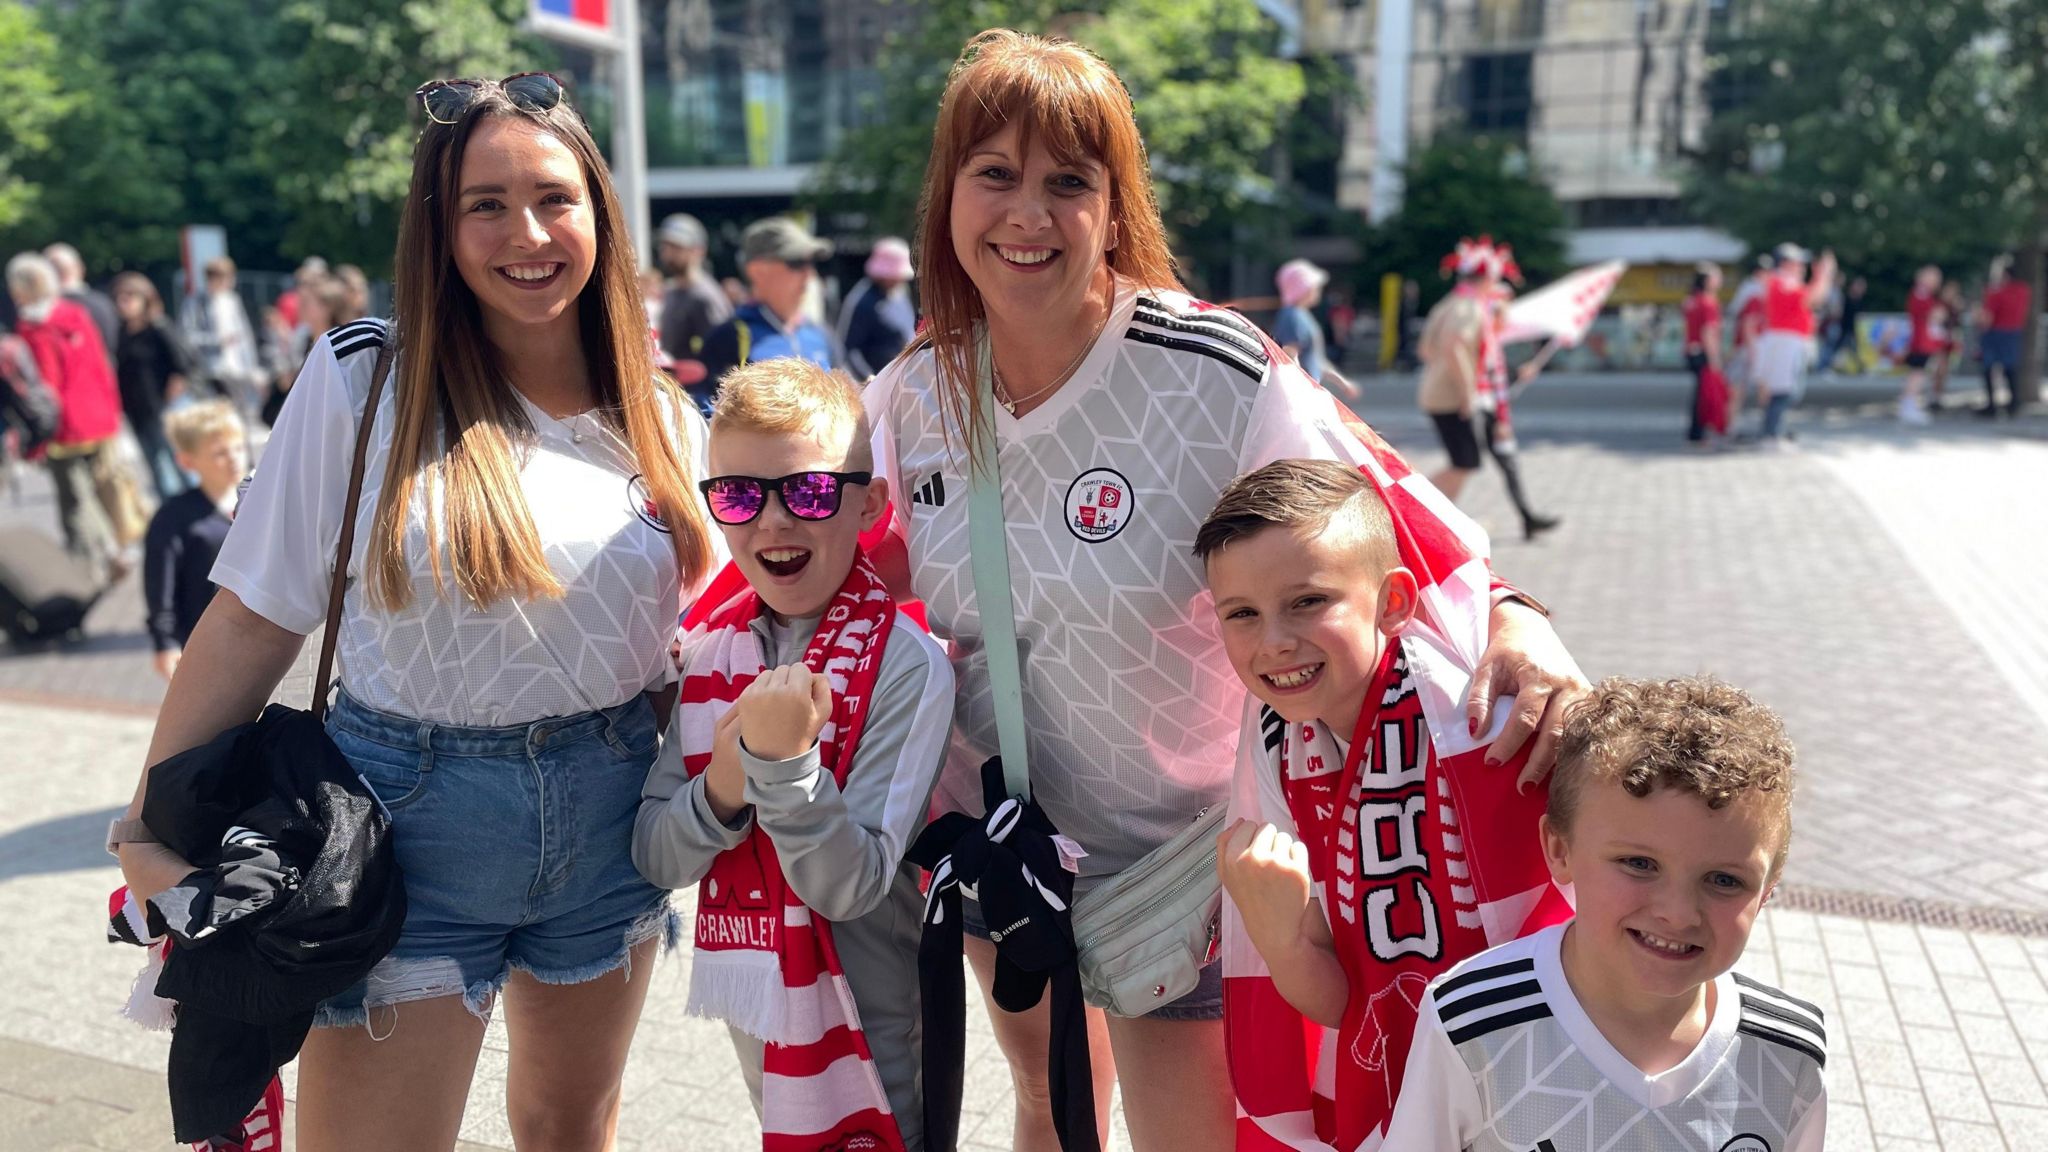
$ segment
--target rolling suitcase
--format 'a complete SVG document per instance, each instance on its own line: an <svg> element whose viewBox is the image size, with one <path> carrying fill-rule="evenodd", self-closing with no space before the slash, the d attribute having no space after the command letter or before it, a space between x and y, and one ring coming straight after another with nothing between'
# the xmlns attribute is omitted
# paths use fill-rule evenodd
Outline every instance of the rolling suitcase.
<svg viewBox="0 0 2048 1152"><path fill-rule="evenodd" d="M22 644L61 638L79 629L101 591L88 565L66 551L57 540L27 528L0 528L0 629Z"/></svg>

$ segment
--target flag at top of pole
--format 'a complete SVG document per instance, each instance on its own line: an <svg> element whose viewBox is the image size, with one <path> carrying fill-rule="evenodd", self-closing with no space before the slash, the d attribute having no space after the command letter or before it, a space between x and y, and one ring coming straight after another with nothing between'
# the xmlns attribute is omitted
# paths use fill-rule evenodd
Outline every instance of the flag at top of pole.
<svg viewBox="0 0 2048 1152"><path fill-rule="evenodd" d="M529 21L534 30L547 37L598 50L614 50L619 46L620 30L617 9L620 5L611 0L529 0Z"/></svg>
<svg viewBox="0 0 2048 1152"><path fill-rule="evenodd" d="M611 97L614 140L607 159L641 266L649 264L650 232L642 84L642 55L638 17L638 0L529 0L527 26L542 36L607 55L613 64Z"/></svg>

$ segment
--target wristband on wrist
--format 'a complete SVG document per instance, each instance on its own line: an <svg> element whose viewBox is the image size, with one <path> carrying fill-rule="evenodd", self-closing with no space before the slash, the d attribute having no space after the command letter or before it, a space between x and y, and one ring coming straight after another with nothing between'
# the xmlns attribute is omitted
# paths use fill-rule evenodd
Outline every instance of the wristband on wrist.
<svg viewBox="0 0 2048 1152"><path fill-rule="evenodd" d="M1502 586L1493 590L1490 608L1497 608L1503 604L1511 602L1524 605L1547 619L1552 615L1549 608L1531 595L1517 588L1510 586Z"/></svg>
<svg viewBox="0 0 2048 1152"><path fill-rule="evenodd" d="M118 846L125 843L160 843L161 841L142 820L117 817L110 821L107 834L106 849L110 854L118 855Z"/></svg>

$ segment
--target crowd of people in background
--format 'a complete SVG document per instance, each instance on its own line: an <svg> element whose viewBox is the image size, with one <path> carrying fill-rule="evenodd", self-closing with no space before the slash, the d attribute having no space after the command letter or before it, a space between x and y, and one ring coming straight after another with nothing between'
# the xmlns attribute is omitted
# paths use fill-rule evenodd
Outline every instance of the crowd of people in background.
<svg viewBox="0 0 2048 1152"><path fill-rule="evenodd" d="M308 258L287 289L252 321L231 260L223 256L204 263L200 284L180 301L174 318L156 281L135 270L120 272L103 292L89 284L77 249L59 242L39 252L18 253L6 264L6 283L16 318L15 331L0 335L0 460L36 461L49 472L56 492L61 533L92 587L103 590L141 566L157 668L168 678L182 641L213 591L203 576L234 509L235 481L247 467L247 431L275 421L309 350L322 333L371 310L370 283L360 268Z"/></svg>
<svg viewBox="0 0 2048 1152"><path fill-rule="evenodd" d="M124 270L100 292L73 246L59 243L9 260L6 281L19 318L15 332L0 334L1 459L36 459L53 477L65 545L106 585L143 563L151 510L204 488L206 447L178 443L179 411L205 402L210 428L223 428L226 412L244 435L273 424L320 334L377 312L363 269L307 257L268 306L241 289L232 259L206 260L197 283L171 305L149 275ZM1724 289L1721 265L1702 263L1675 318L1694 383L1685 439L1703 450L1744 443L1780 449L1794 442L1790 419L1810 375L1860 374L1872 367L1869 352L1905 372L1896 407L1900 423L1919 427L1950 404L1952 380L1963 364L1981 365L1985 391L1979 417L2017 416L2025 389L2016 386L2031 288L2001 255L1974 294L1933 264L1920 268L1903 306L1904 332L1864 326L1872 301L1865 276L1838 277L1831 253L1813 254L1789 242L1759 257L1731 293ZM912 250L901 237L881 237L867 252L858 281L842 291L819 274L836 249L791 216L757 219L737 234L734 275L720 278L711 262L711 234L699 218L678 212L660 222L655 263L640 279L655 362L709 415L722 377L743 364L793 356L866 382L914 342L921 330ZM1452 462L1434 479L1454 498L1487 447L1500 467L1530 537L1556 523L1524 498L1510 434L1471 381L1506 374L1474 336L1450 354L1424 327L1448 320L1444 306L1424 317L1420 284L1402 283L1392 342L1396 370L1422 370L1422 405L1444 433ZM1371 324L1351 302L1351 288L1308 259L1292 259L1275 272L1269 337L1312 378L1351 402L1362 394L1340 370ZM179 630L165 613L192 593L155 579L146 590L160 669L175 667ZM150 537L182 541L194 524L217 536L232 513L233 492L215 493L206 515L194 504L175 513L180 527ZM153 557L152 572L204 571L197 561Z"/></svg>

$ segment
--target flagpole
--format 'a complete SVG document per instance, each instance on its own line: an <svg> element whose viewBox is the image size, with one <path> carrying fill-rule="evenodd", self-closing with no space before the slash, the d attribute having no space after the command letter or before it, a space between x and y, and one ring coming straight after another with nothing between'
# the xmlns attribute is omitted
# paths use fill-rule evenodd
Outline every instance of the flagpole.
<svg viewBox="0 0 2048 1152"><path fill-rule="evenodd" d="M624 207L639 267L650 267L651 247L650 209L647 197L647 160L643 90L643 54L640 40L638 0L612 0L617 7L618 41L615 88L613 173L615 186Z"/></svg>

